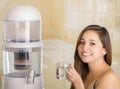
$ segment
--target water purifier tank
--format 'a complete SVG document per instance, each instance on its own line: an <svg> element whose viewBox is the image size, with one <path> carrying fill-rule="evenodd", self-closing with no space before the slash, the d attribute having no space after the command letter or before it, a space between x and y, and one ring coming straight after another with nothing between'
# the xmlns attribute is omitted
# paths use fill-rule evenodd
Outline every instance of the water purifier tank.
<svg viewBox="0 0 120 89"><path fill-rule="evenodd" d="M36 84L39 86L37 87L41 87L40 89L42 89L42 81L43 80L42 76L42 72L43 68L42 69L43 63L43 53L41 33L42 33L41 24L42 23L41 19L41 15L38 9L31 5L18 5L8 8L8 9L4 15L3 20L3 30L4 34L3 41L3 79L4 81L3 86L4 88L2 89L14 89L15 85L20 86L24 83L24 79L28 79L26 80L26 84L31 82L35 82L35 86L34 84L31 89L38 89L36 88ZM14 79L16 79L16 82L13 83ZM34 77L36 80L38 81L34 81ZM20 89L25 89L21 87L20 87ZM41 82L41 84L39 84L37 83ZM28 89L28 86L25 88ZM22 81L20 80L23 79ZM33 87L34 85L35 87ZM18 89L18 87L16 88ZM12 81L9 81L10 80Z"/></svg>

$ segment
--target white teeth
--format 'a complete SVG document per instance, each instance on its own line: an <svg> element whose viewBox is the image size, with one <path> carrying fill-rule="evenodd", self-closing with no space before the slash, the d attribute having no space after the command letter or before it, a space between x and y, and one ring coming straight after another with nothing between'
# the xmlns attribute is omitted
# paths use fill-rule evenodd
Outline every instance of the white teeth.
<svg viewBox="0 0 120 89"><path fill-rule="evenodd" d="M84 56L89 56L91 54L87 53L83 53Z"/></svg>

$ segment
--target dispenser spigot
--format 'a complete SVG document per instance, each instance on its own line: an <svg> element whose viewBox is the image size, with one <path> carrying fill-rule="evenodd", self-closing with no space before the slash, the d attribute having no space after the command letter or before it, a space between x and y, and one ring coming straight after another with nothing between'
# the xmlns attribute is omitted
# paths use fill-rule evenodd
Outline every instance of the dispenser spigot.
<svg viewBox="0 0 120 89"><path fill-rule="evenodd" d="M34 83L35 77L35 71L31 70L27 72L27 84L31 84Z"/></svg>

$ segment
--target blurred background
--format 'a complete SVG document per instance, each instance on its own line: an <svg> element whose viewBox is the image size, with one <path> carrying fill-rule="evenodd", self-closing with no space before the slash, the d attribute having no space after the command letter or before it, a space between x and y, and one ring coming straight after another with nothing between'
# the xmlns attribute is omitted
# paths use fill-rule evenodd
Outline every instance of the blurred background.
<svg viewBox="0 0 120 89"><path fill-rule="evenodd" d="M13 5L23 4L28 4L33 5L40 11L42 18L42 31L43 51L44 55L43 56L43 65L44 81L44 85L45 89L69 89L70 84L68 81L64 80L57 80L56 77L56 62L61 61L71 62L73 65L74 61L73 60L75 45L79 34L84 27L90 24L97 24L103 26L105 26L108 30L110 34L113 50L113 61L112 66L113 68L120 77L120 51L119 53L120 47L119 49L120 41L120 0L0 0L0 88L1 86L2 64L2 45L3 39L2 34L3 36L2 30L3 32L2 25L2 18L6 9Z"/></svg>

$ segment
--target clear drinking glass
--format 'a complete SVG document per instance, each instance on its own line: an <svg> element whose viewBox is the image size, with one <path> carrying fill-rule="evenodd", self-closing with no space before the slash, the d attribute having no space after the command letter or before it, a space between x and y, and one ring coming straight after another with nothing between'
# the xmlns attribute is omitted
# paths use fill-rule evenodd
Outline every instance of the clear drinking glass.
<svg viewBox="0 0 120 89"><path fill-rule="evenodd" d="M56 65L56 78L59 80L66 79L66 75L70 65L70 63L64 62L57 62Z"/></svg>

